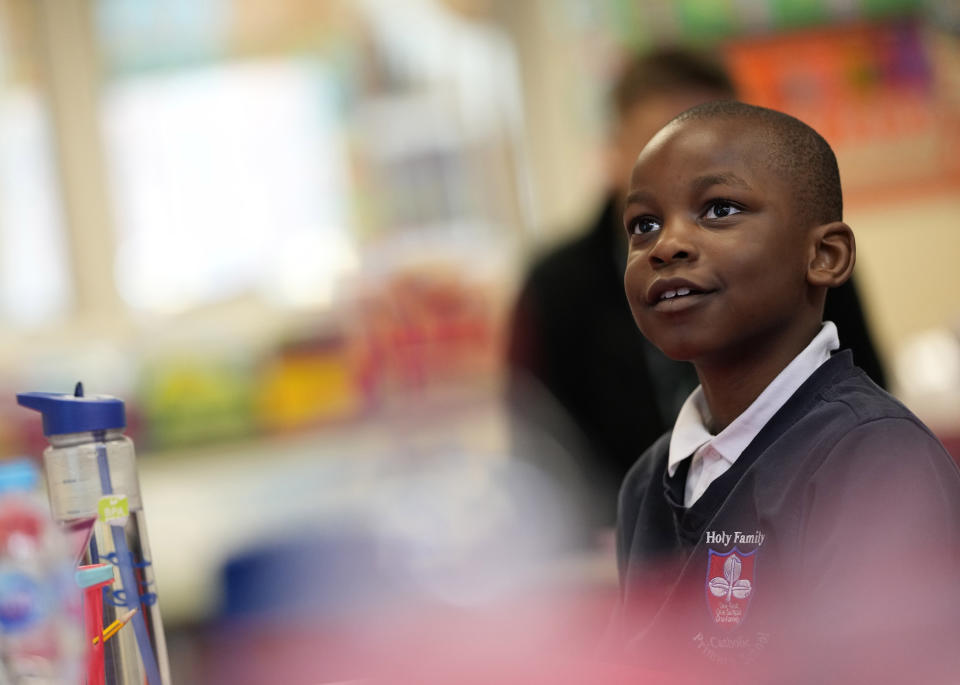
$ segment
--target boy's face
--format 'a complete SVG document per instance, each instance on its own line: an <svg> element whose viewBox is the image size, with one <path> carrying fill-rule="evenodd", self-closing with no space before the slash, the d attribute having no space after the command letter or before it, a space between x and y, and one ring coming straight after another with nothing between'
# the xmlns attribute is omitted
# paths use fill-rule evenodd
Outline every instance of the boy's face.
<svg viewBox="0 0 960 685"><path fill-rule="evenodd" d="M811 301L806 279L808 260L807 234L792 203L790 179L773 171L754 122L738 119L690 120L661 130L640 153L632 174L623 217L630 244L624 286L635 320L646 337L672 358L706 362L733 359L780 344L793 344L792 335L810 323L800 312L810 311Z"/></svg>

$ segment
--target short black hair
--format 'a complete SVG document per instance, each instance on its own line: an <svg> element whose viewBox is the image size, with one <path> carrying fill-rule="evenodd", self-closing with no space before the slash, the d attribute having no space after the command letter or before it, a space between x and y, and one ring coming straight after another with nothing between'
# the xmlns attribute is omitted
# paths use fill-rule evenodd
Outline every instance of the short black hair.
<svg viewBox="0 0 960 685"><path fill-rule="evenodd" d="M805 221L812 225L841 221L843 209L841 184L836 156L827 141L811 127L798 119L782 112L731 100L710 102L695 106L674 118L673 122L703 119L728 118L749 119L758 123L757 130L768 146L770 163L779 171L793 179L796 190L797 209Z"/></svg>
<svg viewBox="0 0 960 685"><path fill-rule="evenodd" d="M721 100L735 98L735 87L718 56L696 52L677 47L663 47L635 56L621 71L610 93L611 106L621 119L633 106L652 96L695 90L716 92Z"/></svg>

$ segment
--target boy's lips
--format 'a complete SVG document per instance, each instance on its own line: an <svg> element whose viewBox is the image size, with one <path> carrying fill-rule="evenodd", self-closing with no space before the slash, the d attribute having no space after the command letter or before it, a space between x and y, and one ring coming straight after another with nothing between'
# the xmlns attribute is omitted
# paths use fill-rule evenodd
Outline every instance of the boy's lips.
<svg viewBox="0 0 960 685"><path fill-rule="evenodd" d="M648 305L659 308L669 308L670 311L685 307L688 300L690 305L699 300L704 296L713 293L716 289L681 278L671 278L667 279L658 279L651 284L646 293L646 300Z"/></svg>

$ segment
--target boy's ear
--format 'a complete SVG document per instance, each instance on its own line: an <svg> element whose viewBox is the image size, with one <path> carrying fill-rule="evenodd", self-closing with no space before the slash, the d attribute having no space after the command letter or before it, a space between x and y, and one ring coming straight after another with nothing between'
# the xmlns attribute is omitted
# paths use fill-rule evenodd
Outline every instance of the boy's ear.
<svg viewBox="0 0 960 685"><path fill-rule="evenodd" d="M850 278L856 259L856 248L854 234L847 224L837 221L815 227L811 232L810 257L807 273L807 281L812 285L822 287L838 287Z"/></svg>

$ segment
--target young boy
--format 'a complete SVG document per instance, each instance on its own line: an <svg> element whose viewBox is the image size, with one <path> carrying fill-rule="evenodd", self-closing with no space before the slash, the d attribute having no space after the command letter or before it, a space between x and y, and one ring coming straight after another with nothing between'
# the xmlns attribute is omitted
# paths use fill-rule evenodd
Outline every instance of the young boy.
<svg viewBox="0 0 960 685"><path fill-rule="evenodd" d="M717 56L668 46L644 52L627 61L612 86L607 103L611 121L605 157L607 182L604 199L582 230L539 256L527 272L510 317L506 360L509 373L507 387L514 453L546 473L564 488L565 499L580 526L575 538L585 543L615 524L617 491L635 459L672 426L682 403L698 383L692 364L667 358L639 333L624 296L623 277L627 248L623 232L623 203L632 167L640 150L662 126L686 109L709 101L735 99L734 86ZM836 323L842 346L851 348L856 363L882 387L885 377L853 279L829 293L825 306L825 317Z"/></svg>
<svg viewBox="0 0 960 685"><path fill-rule="evenodd" d="M955 648L959 613L955 584L960 546L960 472L932 432L853 364L849 351L839 352L835 325L821 320L826 291L848 280L855 262L855 236L843 220L837 161L827 143L807 125L785 114L736 102L699 105L675 118L645 146L634 166L623 215L630 247L624 283L633 316L643 334L671 358L693 361L701 384L685 402L674 427L641 456L626 478L620 493L617 536L622 598L617 624L625 651L649 666L716 670L753 663L804 680L879 665L876 675L891 676L891 664L909 663L911 677L943 674ZM928 246L910 245L909 227L904 227L905 253L919 257Z"/></svg>

